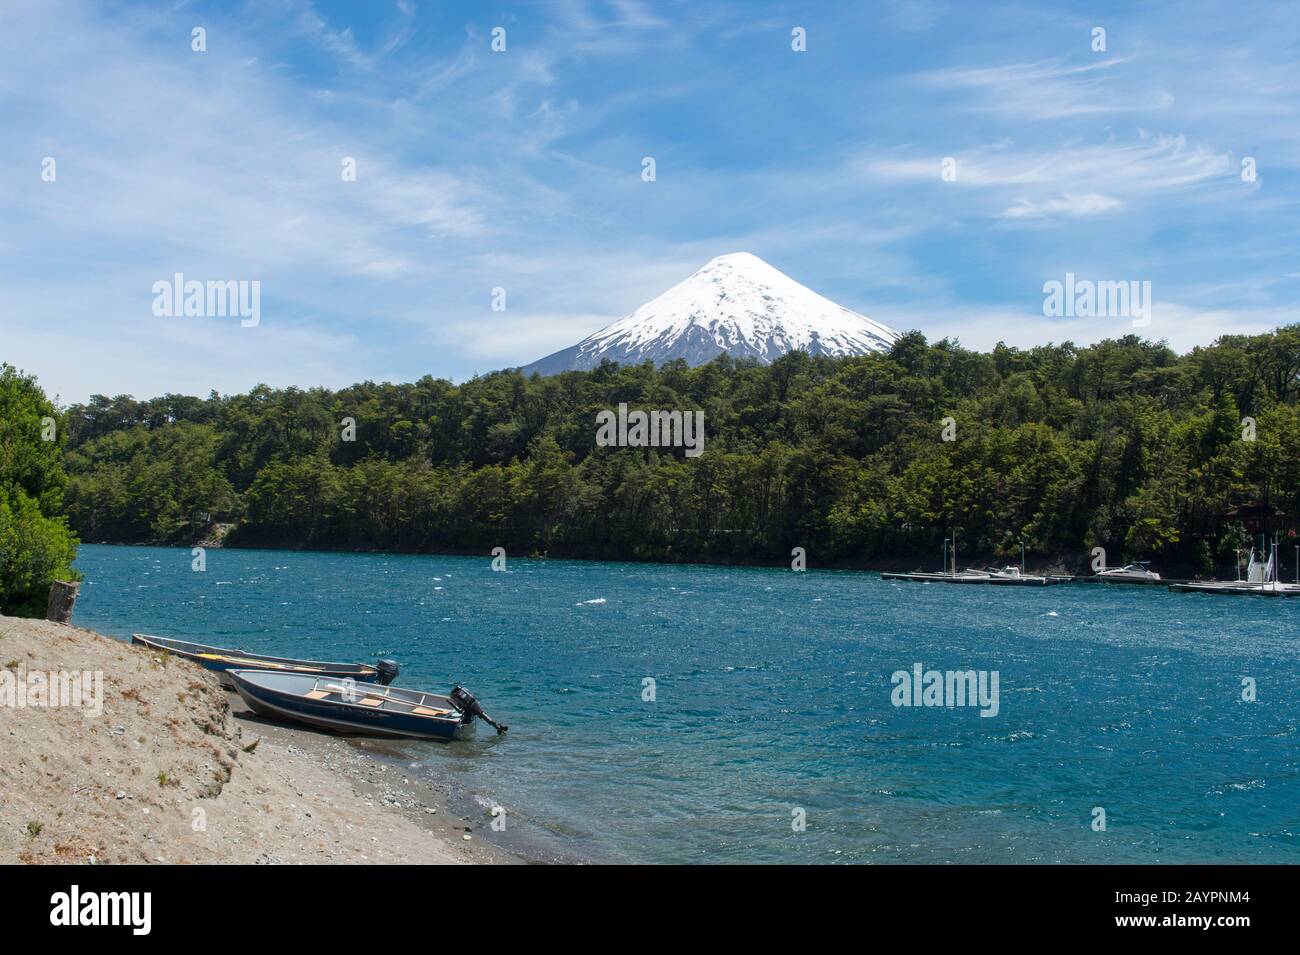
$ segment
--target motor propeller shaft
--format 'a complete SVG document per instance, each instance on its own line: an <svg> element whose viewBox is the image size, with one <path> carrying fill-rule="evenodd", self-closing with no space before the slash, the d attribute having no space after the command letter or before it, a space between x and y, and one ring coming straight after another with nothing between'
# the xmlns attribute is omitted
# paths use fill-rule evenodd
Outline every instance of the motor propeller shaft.
<svg viewBox="0 0 1300 955"><path fill-rule="evenodd" d="M451 692L449 697L454 704L462 711L480 719L494 727L499 735L503 734L508 730L508 726L496 722L485 712L472 693L460 685L456 685Z"/></svg>

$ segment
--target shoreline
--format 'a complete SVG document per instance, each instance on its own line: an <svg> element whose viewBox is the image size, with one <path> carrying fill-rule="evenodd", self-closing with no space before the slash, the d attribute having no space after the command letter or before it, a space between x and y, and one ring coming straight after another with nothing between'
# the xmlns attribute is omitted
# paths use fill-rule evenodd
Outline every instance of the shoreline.
<svg viewBox="0 0 1300 955"><path fill-rule="evenodd" d="M264 720L219 686L213 673L175 657L164 660L150 651L89 630L47 621L0 616L0 665L13 674L47 672L102 673L102 712L91 706L5 705L0 753L0 863L57 864L149 863L234 864L522 864L547 860L525 857L487 839L490 818L467 815L451 793L393 761L404 755L381 741L339 736Z"/></svg>
<svg viewBox="0 0 1300 955"><path fill-rule="evenodd" d="M434 551L352 547L297 546L281 544L228 543L211 541L195 543L100 541L81 540L79 546L156 548L185 550L195 547L216 550L302 554L347 554L416 557L469 557L492 561L491 553L451 549ZM512 560L567 561L583 563L619 563L632 565L693 566L726 568L789 569L789 560L685 557L675 560L664 556L646 557L529 553L507 555ZM810 559L806 570L872 573L938 573L942 559L932 555L911 554L854 560L844 559L822 563ZM1062 575L1086 577L1093 573L1088 561L1058 554L1026 560L1025 573L1035 575ZM1179 580L1232 582L1232 576L1206 577L1189 564L1169 562L1161 565L1163 576ZM959 564L974 567L1020 563L1018 555L972 553L961 557ZM1216 565L1213 573L1231 574L1231 565Z"/></svg>
<svg viewBox="0 0 1300 955"><path fill-rule="evenodd" d="M403 816L435 836L456 843L467 831L475 844L492 858L471 860L493 864L545 864L586 862L576 855L549 852L516 835L519 826L513 822L507 834L490 831L491 816L476 797L466 794L458 795L432 775L428 766L402 747L409 745L442 746L438 743L335 734L305 726L274 722L253 712L235 692L222 689L246 738L264 738L275 750L316 761L332 772L346 777L366 801L385 811Z"/></svg>

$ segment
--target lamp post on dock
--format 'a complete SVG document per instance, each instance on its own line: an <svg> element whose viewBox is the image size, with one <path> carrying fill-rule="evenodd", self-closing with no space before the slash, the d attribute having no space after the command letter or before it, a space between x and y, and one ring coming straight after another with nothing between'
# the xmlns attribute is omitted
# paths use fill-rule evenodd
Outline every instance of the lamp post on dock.
<svg viewBox="0 0 1300 955"><path fill-rule="evenodd" d="M1023 537L1021 537L1020 542L1021 557L1020 564L1020 572L1022 576L1025 574L1025 543Z"/></svg>
<svg viewBox="0 0 1300 955"><path fill-rule="evenodd" d="M950 538L945 538L944 541L943 568L943 573L948 574L948 549L950 541Z"/></svg>

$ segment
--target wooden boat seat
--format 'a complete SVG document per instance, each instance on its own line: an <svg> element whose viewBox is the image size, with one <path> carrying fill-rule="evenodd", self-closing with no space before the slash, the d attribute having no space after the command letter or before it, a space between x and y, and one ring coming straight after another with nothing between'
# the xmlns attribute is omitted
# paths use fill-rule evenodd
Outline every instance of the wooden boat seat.
<svg viewBox="0 0 1300 955"><path fill-rule="evenodd" d="M319 690L314 690L304 695L307 699L316 700L324 699L330 696L329 691Z"/></svg>
<svg viewBox="0 0 1300 955"><path fill-rule="evenodd" d="M412 713L424 716L439 716L448 714L451 711L442 709L432 709L421 706L417 706L413 708Z"/></svg>
<svg viewBox="0 0 1300 955"><path fill-rule="evenodd" d="M367 697L358 701L360 705L372 707L378 707L383 705L384 699L372 696L367 696Z"/></svg>

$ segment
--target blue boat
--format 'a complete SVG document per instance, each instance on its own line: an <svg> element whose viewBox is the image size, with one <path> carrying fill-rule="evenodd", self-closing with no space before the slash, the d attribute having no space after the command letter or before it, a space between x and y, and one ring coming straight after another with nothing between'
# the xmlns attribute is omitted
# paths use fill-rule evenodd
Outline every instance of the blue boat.
<svg viewBox="0 0 1300 955"><path fill-rule="evenodd" d="M399 666L392 660L379 660L376 665L325 662L276 657L211 646L169 638L142 634L133 634L132 643L179 656L197 663L207 669L217 673L219 681L225 686L233 688L233 683L227 675L231 669L253 669L327 677L387 685L399 674Z"/></svg>
<svg viewBox="0 0 1300 955"><path fill-rule="evenodd" d="M390 737L449 740L478 717L504 733L507 728L488 717L472 694L458 686L447 696L388 686L380 686L311 675L255 670L227 670L237 692L253 711L268 718L294 721L341 733Z"/></svg>

